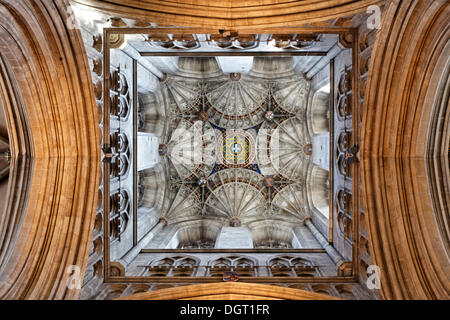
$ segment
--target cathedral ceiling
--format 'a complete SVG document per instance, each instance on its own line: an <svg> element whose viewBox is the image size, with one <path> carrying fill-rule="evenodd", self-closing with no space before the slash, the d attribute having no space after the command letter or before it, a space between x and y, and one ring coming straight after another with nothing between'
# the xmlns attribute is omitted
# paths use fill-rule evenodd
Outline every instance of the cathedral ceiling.
<svg viewBox="0 0 450 320"><path fill-rule="evenodd" d="M159 103L164 105L166 117L166 134L160 137L160 165L165 167L170 192L165 194L160 214L167 223L181 223L204 216L222 221L223 225L239 226L262 220L283 220L298 224L310 216L306 195L308 168L315 166L311 161L312 147L307 122L306 112L311 94L310 82L300 75L271 80L269 72L263 68L266 78L252 76L252 70L247 74L233 73L199 79L175 74L165 74L160 81L161 96ZM181 66L185 75L199 68L213 58L183 58ZM279 62L281 67L287 63L284 58L273 58L272 67ZM295 60L290 58L290 71Z"/></svg>
<svg viewBox="0 0 450 320"><path fill-rule="evenodd" d="M431 123L444 118L448 123L448 114L439 116L448 106L434 107L435 96L444 101L439 80L448 60L448 1L401 1L349 0L285 2L267 1L248 1L234 9L230 1L223 1L214 8L206 4L210 1L118 1L76 0L94 7L100 7L111 15L134 19L133 26L153 26L143 21L182 26L234 30L244 34L246 29L305 24L315 27L331 26L339 28L338 20L359 31L361 37L355 40L359 49L355 67L362 77L353 80L353 84L362 84L353 91L355 111L362 107L361 141L355 131L351 141L362 143L361 164L361 179L356 174L359 169L352 169L354 179L352 193L362 189L362 199L353 198L354 225L361 225L362 233L353 232L354 253L361 256L352 275L364 282L370 254L383 273L380 294L387 299L444 299L448 297L448 246L444 247L445 220L448 216L448 190L438 169L436 176L429 177L426 161L442 162L442 172L448 176L448 162L444 162L441 153L448 150L448 132ZM99 148L109 142L110 132L103 131L102 115L109 105L108 99L103 99L103 78L109 70L103 68L102 37L100 29L92 39L84 39L71 22L69 1L26 1L0 0L1 53L6 65L2 70L2 80L12 78L14 90L2 90L18 100L6 108L13 122L9 144L15 151L12 161L34 159L34 164L25 163L27 176L14 175L15 181L23 180L11 188L8 204L15 207L2 217L8 220L1 232L2 246L0 265L0 297L7 299L69 299L77 297L79 291L68 288L68 267L79 266L87 283L108 281L118 269L109 265L108 234L110 193L105 180L109 178L109 165L99 158L109 156ZM220 202L241 186L228 172L244 171L251 180L255 173L245 168L228 168L211 175L224 193L217 196L205 193L205 199L215 201L216 215L226 217L237 212L233 206L221 206ZM364 12L370 4L386 4L381 29L368 33L364 25L351 18L358 12ZM252 180L244 189L257 206L262 188ZM170 194L172 199L184 192L201 204L198 195L186 184ZM183 202L168 201L164 210L176 213ZM445 145L439 151L429 147L431 133L438 133L434 145ZM281 174L272 181L263 181L264 188L284 181ZM171 130L165 130L155 123L161 137L170 137ZM286 187L279 190L272 202L283 201L282 193ZM443 184L443 192L432 189L434 184ZM238 210L251 217L252 208ZM160 117L168 121L173 116L162 112ZM177 177L179 173L172 164L171 172ZM347 116L345 106L336 110ZM171 62L165 71L175 70ZM342 145L349 147L344 134ZM352 195L344 193L344 203ZM186 169L183 178L194 169ZM372 44L375 52L370 60ZM358 125L358 113L353 122ZM287 209L296 206L284 204Z"/></svg>

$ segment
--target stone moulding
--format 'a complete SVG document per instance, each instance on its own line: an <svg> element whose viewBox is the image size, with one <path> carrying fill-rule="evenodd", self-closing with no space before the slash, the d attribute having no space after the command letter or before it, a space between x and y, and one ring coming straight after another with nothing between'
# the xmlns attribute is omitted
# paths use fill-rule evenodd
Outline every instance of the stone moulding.
<svg viewBox="0 0 450 320"><path fill-rule="evenodd" d="M172 25L207 28L236 31L252 28L295 26L302 24L319 22L341 17L350 16L367 10L370 5L382 5L385 0L362 0L358 1L350 0L311 0L297 1L291 0L282 2L271 0L263 1L253 0L244 2L233 0L217 1L201 0L192 2L180 0L175 1L139 0L114 0L105 2L100 0L73 0L73 2L83 4L126 18L155 22L161 26Z"/></svg>
<svg viewBox="0 0 450 320"><path fill-rule="evenodd" d="M0 263L0 299L72 299L77 297L79 290L67 288L68 279L73 273L68 268L77 266L82 279L86 267L95 216L96 198L100 175L100 133L98 128L97 113L92 82L88 63L79 31L69 26L68 1L33 0L27 1L0 0L0 53L3 64L8 72L13 88L2 93L16 98L7 110L7 116L12 119L20 113L22 124L11 127L14 148L13 162L32 161L33 165L27 169L30 181L24 180L22 185L10 190L10 200L21 194L24 205L8 211L8 219L20 221L0 230L0 239L5 239L4 233L13 232L16 236L8 245L6 254Z"/></svg>
<svg viewBox="0 0 450 320"><path fill-rule="evenodd" d="M450 32L450 4L444 0L432 1L393 1L387 6L381 29L378 34L373 52L363 113L361 145L362 155L361 169L364 210L368 215L370 250L373 262L381 268L381 294L384 299L448 299L450 290L450 263L444 238L439 232L437 215L449 216L448 208L433 210L432 191L428 183L429 177L426 171L427 158L442 159L440 154L429 154L426 149L428 133L435 130L432 120L434 101L438 95L436 78L444 74L445 63L440 62L448 59Z"/></svg>

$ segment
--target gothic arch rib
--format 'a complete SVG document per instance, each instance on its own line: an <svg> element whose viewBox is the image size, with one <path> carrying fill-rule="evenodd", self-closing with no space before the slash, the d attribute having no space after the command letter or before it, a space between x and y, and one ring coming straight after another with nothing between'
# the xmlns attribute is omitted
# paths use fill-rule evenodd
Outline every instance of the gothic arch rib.
<svg viewBox="0 0 450 320"><path fill-rule="evenodd" d="M430 196L433 192L427 183L426 158L437 157L426 153L427 133L433 129L431 118L433 101L437 95L437 82L432 79L445 73L441 59L449 57L450 21L450 4L444 0L432 1L412 1L392 2L387 8L383 23L375 44L363 110L361 146L362 153L361 176L364 199L364 209L369 218L369 239L373 262L381 268L381 294L386 299L448 299L450 292L450 261L445 249L438 227Z"/></svg>
<svg viewBox="0 0 450 320"><path fill-rule="evenodd" d="M98 0L74 0L76 2L116 14L121 17L165 24L169 21L171 25L176 25L192 27L211 28L215 33L219 29L230 29L239 31L254 28L298 26L300 20L303 24L323 21L352 15L366 10L368 6L376 4L381 5L385 0L362 0L358 1L350 0L312 0L298 1L290 0L281 2L274 0L261 1L255 0L242 2L234 0L228 0L216 2L212 6L211 1L203 0L193 2L189 1L177 1L135 0L114 0L106 2Z"/></svg>
<svg viewBox="0 0 450 320"><path fill-rule="evenodd" d="M26 123L26 127L15 126L12 130L17 136L13 139L17 144L17 137L28 138L28 143L12 150L18 159L34 159L31 175L30 187L17 188L24 195L23 203L27 203L27 207L22 209L23 219L18 238L11 246L10 258L3 267L0 279L0 298L5 299L70 299L78 297L78 290L70 290L67 286L67 266L79 265L83 276L87 261L95 216L97 190L100 179L100 138L98 115L89 68L79 31L68 27L67 1L24 1L0 0L0 43L2 59L10 71L10 77L15 79L15 96L22 100L12 107L22 113L23 119L15 118Z"/></svg>

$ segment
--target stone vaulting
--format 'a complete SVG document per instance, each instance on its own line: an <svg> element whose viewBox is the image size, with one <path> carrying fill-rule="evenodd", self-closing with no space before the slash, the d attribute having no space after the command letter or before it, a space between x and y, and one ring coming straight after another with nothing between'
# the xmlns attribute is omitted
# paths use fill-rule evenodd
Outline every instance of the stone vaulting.
<svg viewBox="0 0 450 320"><path fill-rule="evenodd" d="M307 300L340 299L450 299L449 131L450 5L447 0L352 0L258 1L50 0L0 0L0 299L129 299L133 300L172 299L284 299Z"/></svg>

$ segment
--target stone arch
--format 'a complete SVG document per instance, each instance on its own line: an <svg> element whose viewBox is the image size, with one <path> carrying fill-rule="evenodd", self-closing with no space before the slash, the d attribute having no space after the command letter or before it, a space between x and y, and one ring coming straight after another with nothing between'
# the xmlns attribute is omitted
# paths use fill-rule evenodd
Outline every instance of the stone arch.
<svg viewBox="0 0 450 320"><path fill-rule="evenodd" d="M316 166L314 166L311 172L311 188L308 190L311 192L311 196L312 204L322 215L328 219L329 213L329 175L328 171Z"/></svg>
<svg viewBox="0 0 450 320"><path fill-rule="evenodd" d="M212 276L222 276L226 272L232 271L236 272L241 276L255 276L256 268L258 264L256 260L249 256L223 256L214 260L209 263L209 274Z"/></svg>
<svg viewBox="0 0 450 320"><path fill-rule="evenodd" d="M170 272L176 260L170 257L164 257L162 258L156 259L152 261L146 269L147 274L150 276L159 276L163 277L168 275Z"/></svg>
<svg viewBox="0 0 450 320"><path fill-rule="evenodd" d="M219 283L192 285L173 288L162 289L149 292L141 293L130 296L123 297L120 299L135 300L175 300L179 299L200 300L206 299L211 300L215 299L220 300L231 300L235 299L240 300L248 299L257 300L283 299L290 300L338 300L338 298L325 294L278 286L266 285L251 283L228 282Z"/></svg>
<svg viewBox="0 0 450 320"><path fill-rule="evenodd" d="M239 276L254 276L256 271L257 263L253 258L246 256L241 256L239 257L234 259L232 263L233 265L233 270L239 274Z"/></svg>
<svg viewBox="0 0 450 320"><path fill-rule="evenodd" d="M141 132L152 133L160 137L164 135L165 131L166 113L166 109L164 103L161 102L160 92L154 93L149 91L147 92L138 92L139 116L139 127Z"/></svg>
<svg viewBox="0 0 450 320"><path fill-rule="evenodd" d="M164 201L164 197L166 190L166 179L165 172L161 164L157 164L154 168L146 169L140 172L139 185L140 191L143 195L139 206L158 211L160 211L163 209Z"/></svg>
<svg viewBox="0 0 450 320"><path fill-rule="evenodd" d="M315 265L309 260L302 257L285 255L279 255L272 258L268 261L268 266L270 273L274 276L288 277L292 276L303 277L311 277L317 275L317 270Z"/></svg>
<svg viewBox="0 0 450 320"><path fill-rule="evenodd" d="M272 276L283 277L289 277L293 276L293 274L290 262L290 257L284 256L276 256L278 257L271 258L268 262L268 266L269 270L272 275Z"/></svg>
<svg viewBox="0 0 450 320"><path fill-rule="evenodd" d="M232 259L227 257L220 257L210 262L208 268L208 272L210 276L223 276L224 273L227 272L231 271L232 267Z"/></svg>
<svg viewBox="0 0 450 320"><path fill-rule="evenodd" d="M18 259L6 261L2 267L10 273L2 274L1 283L14 283L13 291L1 286L0 293L1 298L64 298L69 299L77 296L77 292L67 291L63 265L56 265L53 260L64 261L70 265L85 265L95 212L100 157L98 119L88 67L83 52L82 39L78 32L64 25L70 19L66 13L68 1L54 2L43 0L34 6L25 1L15 9L16 1L3 0L0 16L2 25L9 33L1 36L2 53L8 52L11 73L29 81L16 84L24 105L16 107L26 115L30 131L18 129L30 138L31 147L27 152L36 156L40 180L54 181L65 172L72 172L52 191L44 190L42 185L21 186L20 191L27 194L21 199L29 205L22 209L25 228L15 228L29 237L27 258L15 239L8 248L10 254ZM363 201L374 261L381 266L386 278L382 278L382 293L384 298L446 298L448 294L448 258L444 244L434 240L443 238L435 221L439 208L435 202L431 207L429 194L439 194L439 189L430 190L425 178L424 163L427 132L436 129L436 125L430 125L430 97L435 96L434 77L443 71L439 57L447 56L448 28L449 6L446 0L431 1L397 1L388 3L382 28L378 35L371 64L363 115L363 129L361 159ZM287 13L280 3L269 3L263 12L271 12L270 20L265 13L258 13L254 18L242 17L242 8L235 10L227 2L211 14L210 9L204 2L189 4L181 11L164 3L158 4L160 10L150 10L146 1L142 10L132 8L116 0L107 3L93 0L80 0L134 19L161 22L174 17L173 23L241 30L261 26L318 22L363 11L376 0L349 3L333 8L339 1L327 2L321 9L311 13L303 3ZM254 287L246 284L237 291L236 286L220 287L209 286L191 297L214 295L249 294L260 297ZM27 223L35 219L49 220L47 208L54 208L55 225L66 231L64 235L54 234L49 227L38 229ZM193 18L186 10L198 9L199 15ZM165 295L176 298L185 288ZM439 153L430 156L439 163L443 162ZM31 131L39 138L40 144L32 140ZM41 195L42 202L28 195ZM58 157L49 157L51 149ZM19 46L16 39L26 39ZM35 238L46 241L32 243ZM402 262L402 270L394 268ZM391 250L395 242L398 250ZM33 97L32 92L43 93ZM269 297L283 295L271 293ZM55 281L44 284L49 278ZM246 5L255 5L251 0ZM3 26L4 21L11 25Z"/></svg>
<svg viewBox="0 0 450 320"><path fill-rule="evenodd" d="M266 221L259 221L249 224L250 230L252 235L253 243L255 248L291 248L295 247L294 242L293 226L292 225L282 221L272 220L270 219Z"/></svg>
<svg viewBox="0 0 450 320"><path fill-rule="evenodd" d="M432 198L437 196L436 191L428 185L426 168L427 158L439 163L445 154L445 148L436 154L426 152L428 132L436 132L437 127L432 120L435 97L439 99L439 81L435 81L443 76L449 53L449 27L450 6L447 0L421 1L390 3L386 10L385 18L376 39L370 70L371 76L368 80L363 110L361 134L361 173L363 200L369 236L370 250L373 263L381 267L381 296L386 299L448 299L450 264L448 253L444 246L445 240L439 229ZM448 122L448 113L443 119ZM396 250L391 250L395 243ZM396 268L400 263L403 268Z"/></svg>
<svg viewBox="0 0 450 320"><path fill-rule="evenodd" d="M179 257L174 257L174 259L176 259L172 269L172 275L175 276L195 276L196 271L200 262L201 261L197 258L192 256L183 256Z"/></svg>

